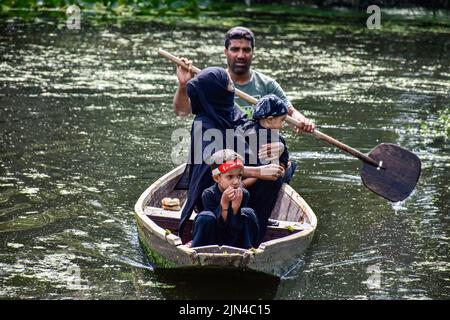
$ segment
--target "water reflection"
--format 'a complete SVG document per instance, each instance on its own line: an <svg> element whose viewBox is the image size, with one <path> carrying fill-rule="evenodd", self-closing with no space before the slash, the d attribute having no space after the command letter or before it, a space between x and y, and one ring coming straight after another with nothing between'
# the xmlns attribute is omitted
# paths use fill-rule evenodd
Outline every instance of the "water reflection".
<svg viewBox="0 0 450 320"><path fill-rule="evenodd" d="M275 299L279 283L278 279L250 272L241 272L226 270L168 270L156 269L156 276L164 283L173 285L173 290L164 290L163 295L168 299L233 299Z"/></svg>

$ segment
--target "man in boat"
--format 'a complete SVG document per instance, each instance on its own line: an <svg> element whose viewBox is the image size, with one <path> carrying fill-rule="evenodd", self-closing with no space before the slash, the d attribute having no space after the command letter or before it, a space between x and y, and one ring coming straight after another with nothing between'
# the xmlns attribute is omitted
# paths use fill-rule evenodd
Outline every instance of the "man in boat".
<svg viewBox="0 0 450 320"><path fill-rule="evenodd" d="M250 196L249 192L241 186L244 169L243 158L231 149L223 149L214 153L209 160L212 172L212 176L215 184L203 191L202 198L203 206L204 210L195 217L192 246L194 247L218 244L248 249L255 247L259 240L258 234L259 230L258 224L258 220L253 209L247 206Z"/></svg>
<svg viewBox="0 0 450 320"><path fill-rule="evenodd" d="M253 32L247 28L239 27L234 27L227 32L225 36L225 44L224 53L227 59L227 71L235 87L248 94L258 98L270 94L274 94L284 101L288 106L288 114L300 122L298 127L291 126L295 133L304 132L310 132L314 131L315 126L313 122L307 118L294 108L277 82L269 77L251 68L251 64L255 51L255 38ZM187 82L193 78L193 73L178 66L177 75L179 84L173 100L173 109L176 115L184 117L192 113L192 106L187 91ZM262 146L259 150L260 154L268 160L281 156L284 151L284 144L275 142ZM235 105L241 109L251 119L249 111L251 107L246 106L244 101L235 96ZM276 182L272 182L274 186L266 186L274 192L278 192L281 186ZM185 58L181 59L191 68L192 62ZM271 184L267 180L264 184ZM255 200L254 196L251 200ZM271 205L266 208L273 207Z"/></svg>
<svg viewBox="0 0 450 320"><path fill-rule="evenodd" d="M314 123L293 107L280 86L275 80L251 68L251 64L255 51L255 38L252 31L243 27L234 27L227 32L225 36L225 46L224 51L227 61L227 70L236 88L258 99L269 94L274 94L287 103L288 107L288 114L299 122L299 127L292 126L294 133L305 132L313 132L315 127ZM177 66L177 75L179 84L173 100L173 109L176 115L183 117L189 115L192 111L186 87L188 81L193 78L193 73ZM243 100L236 96L235 101L236 105L247 114L251 120L251 107ZM185 58L181 58L191 68L192 62Z"/></svg>

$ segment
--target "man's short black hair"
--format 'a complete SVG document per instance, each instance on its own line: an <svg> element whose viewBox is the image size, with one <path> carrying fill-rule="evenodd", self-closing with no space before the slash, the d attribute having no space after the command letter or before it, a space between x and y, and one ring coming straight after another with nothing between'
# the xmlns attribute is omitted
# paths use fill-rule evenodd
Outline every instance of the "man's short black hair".
<svg viewBox="0 0 450 320"><path fill-rule="evenodd" d="M250 41L252 49L254 49L255 44L255 40L253 32L250 29L243 27L238 26L231 29L226 33L225 38L225 48L228 49L230 44L230 41L234 39L245 39Z"/></svg>

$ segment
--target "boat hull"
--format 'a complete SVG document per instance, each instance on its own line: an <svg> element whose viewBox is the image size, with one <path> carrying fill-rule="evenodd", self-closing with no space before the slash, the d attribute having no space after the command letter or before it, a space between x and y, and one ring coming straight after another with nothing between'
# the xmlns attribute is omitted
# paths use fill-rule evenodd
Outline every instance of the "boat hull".
<svg viewBox="0 0 450 320"><path fill-rule="evenodd" d="M180 212L172 212L166 211L157 206L163 196L171 197L175 195L184 200L185 194L181 191L173 189L177 179L185 167L181 165L159 179L142 194L135 207L135 216L141 244L157 268L206 269L228 268L261 273L274 277L283 277L299 263L303 254L311 243L317 223L316 217L306 202L288 184L283 186L271 218L278 218L280 225L276 227L269 227L266 238L258 248L249 250L227 246L220 246L216 245L192 248L185 246L181 240L174 232L178 222Z"/></svg>

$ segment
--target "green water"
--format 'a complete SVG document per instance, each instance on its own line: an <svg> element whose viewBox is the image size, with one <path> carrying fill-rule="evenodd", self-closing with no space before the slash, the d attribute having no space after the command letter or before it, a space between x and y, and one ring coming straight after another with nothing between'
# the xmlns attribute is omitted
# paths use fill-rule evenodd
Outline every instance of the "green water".
<svg viewBox="0 0 450 320"><path fill-rule="evenodd" d="M372 32L353 22L342 27L313 20L244 16L235 20L258 30L254 67L277 79L296 107L313 119L322 131L364 152L383 142L395 143L415 152L422 160L422 174L415 192L403 203L391 204L367 190L359 179L359 161L311 137L284 132L292 157L301 165L292 185L312 207L320 221L311 246L297 266L277 284L248 279L244 275L232 274L224 281L212 274L215 285L211 287L211 278L180 274L165 275L154 271L139 242L132 209L141 193L154 181L175 166L171 161L171 133L178 128L189 128L192 120L176 118L170 107L176 84L174 67L156 55L158 47L191 58L198 67L224 64L222 39L227 23L200 28L194 24L173 25L140 20L83 21L81 30L66 30L64 19L41 16L26 19L0 17L0 298L99 299L248 298L303 299L450 299L449 218L450 147L448 140L418 134L423 122L436 120L440 112L450 107L450 31L445 28L434 29L420 28Z"/></svg>

